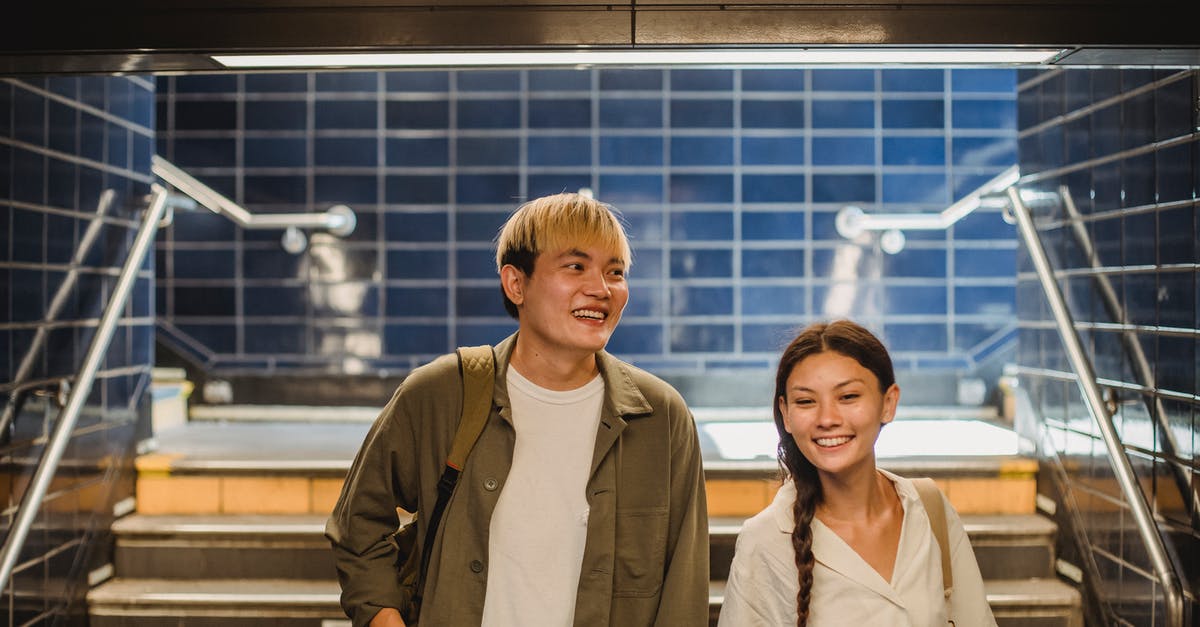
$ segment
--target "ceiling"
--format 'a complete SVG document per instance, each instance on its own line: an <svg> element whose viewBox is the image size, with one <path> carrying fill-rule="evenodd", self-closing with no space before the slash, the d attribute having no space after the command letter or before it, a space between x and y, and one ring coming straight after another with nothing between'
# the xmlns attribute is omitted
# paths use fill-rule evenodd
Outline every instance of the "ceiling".
<svg viewBox="0 0 1200 627"><path fill-rule="evenodd" d="M90 3L81 7L51 2L22 6L31 16L5 20L0 27L0 75L139 72L166 73L223 70L207 54L239 52L315 52L564 49L593 48L608 49L855 46L884 47L1011 46L1060 48L1067 51L1052 63L1056 65L1160 65L1200 67L1200 29L1192 16L1195 1L1057 0L896 0L892 1L664 0L596 3L583 0L450 1L380 0L160 0Z"/></svg>

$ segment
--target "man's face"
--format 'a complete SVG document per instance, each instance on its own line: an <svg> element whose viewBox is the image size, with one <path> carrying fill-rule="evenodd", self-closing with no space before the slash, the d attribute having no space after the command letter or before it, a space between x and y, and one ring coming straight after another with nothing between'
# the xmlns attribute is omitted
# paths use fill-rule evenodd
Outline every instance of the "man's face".
<svg viewBox="0 0 1200 627"><path fill-rule="evenodd" d="M625 265L614 252L597 246L543 251L535 260L533 274L528 276L513 266L505 266L501 276L506 291L519 310L520 342L529 348L546 352L548 357L579 358L595 353L604 348L616 327L629 297L625 274Z"/></svg>

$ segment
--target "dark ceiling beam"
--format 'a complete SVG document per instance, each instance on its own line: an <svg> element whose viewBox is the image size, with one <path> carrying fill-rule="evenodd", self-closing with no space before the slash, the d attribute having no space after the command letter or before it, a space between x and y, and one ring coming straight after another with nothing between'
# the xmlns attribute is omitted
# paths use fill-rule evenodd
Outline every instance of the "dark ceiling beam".
<svg viewBox="0 0 1200 627"><path fill-rule="evenodd" d="M856 5L833 8L782 6L671 9L667 7L642 8L637 11L636 42L643 45L769 45L778 44L923 46L940 45L1013 45L1037 47L1116 46L1200 46L1200 32L1181 9L1172 19L1170 12L1150 11L1133 5L1036 3L1012 3L962 4Z"/></svg>
<svg viewBox="0 0 1200 627"><path fill-rule="evenodd" d="M31 17L5 20L0 29L0 74L75 72L160 72L217 70L207 53L335 51L478 50L591 47L598 48L848 45L892 46L1011 45L1109 51L1092 57L1126 62L1135 51L1174 51L1179 59L1200 58L1200 32L1191 16L1192 1L1131 2L1123 0L945 0L898 0L887 3L859 0L792 2L735 0L724 2L669 0L600 3L578 1L448 2L292 0L196 1L160 0L156 2L99 2L79 7L45 3L30 7Z"/></svg>

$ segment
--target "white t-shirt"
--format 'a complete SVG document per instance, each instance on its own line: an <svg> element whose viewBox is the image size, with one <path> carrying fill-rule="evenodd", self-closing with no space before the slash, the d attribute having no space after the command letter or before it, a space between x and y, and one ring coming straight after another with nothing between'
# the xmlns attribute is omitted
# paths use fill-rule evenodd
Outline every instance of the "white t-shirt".
<svg viewBox="0 0 1200 627"><path fill-rule="evenodd" d="M589 514L586 491L603 401L604 381L599 375L579 389L557 392L536 386L510 366L506 380L510 398L515 439L512 466L490 522L489 563L482 626L487 627L524 627L534 624L544 627L572 626Z"/></svg>

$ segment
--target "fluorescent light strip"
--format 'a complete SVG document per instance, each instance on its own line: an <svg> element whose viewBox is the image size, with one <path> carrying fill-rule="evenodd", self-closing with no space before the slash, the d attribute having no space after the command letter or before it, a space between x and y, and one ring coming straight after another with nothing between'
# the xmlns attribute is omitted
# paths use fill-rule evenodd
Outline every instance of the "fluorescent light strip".
<svg viewBox="0 0 1200 627"><path fill-rule="evenodd" d="M383 53L226 55L212 55L214 60L231 69L350 67L471 67L524 66L671 65L776 65L840 64L861 65L924 64L937 65L1041 64L1063 52L1056 49L964 49L810 48L804 49L635 50L585 50L575 51Z"/></svg>

